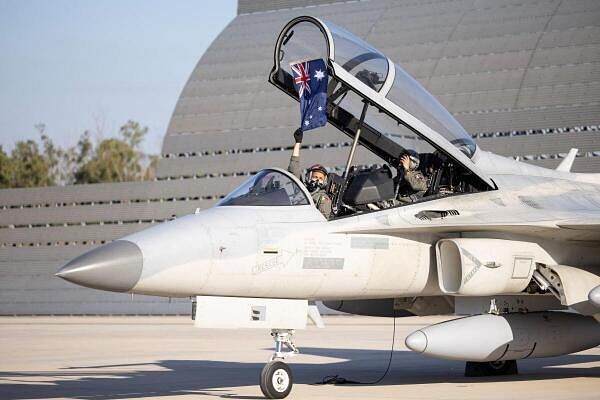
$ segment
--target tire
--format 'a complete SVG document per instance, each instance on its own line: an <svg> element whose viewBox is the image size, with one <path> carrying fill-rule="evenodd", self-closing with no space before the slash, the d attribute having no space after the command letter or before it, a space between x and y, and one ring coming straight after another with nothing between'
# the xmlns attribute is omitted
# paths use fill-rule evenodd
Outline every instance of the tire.
<svg viewBox="0 0 600 400"><path fill-rule="evenodd" d="M293 377L290 368L284 363L280 361L272 361L263 367L260 377L260 388L265 397L271 399L282 399L288 396L291 391L293 384Z"/></svg>

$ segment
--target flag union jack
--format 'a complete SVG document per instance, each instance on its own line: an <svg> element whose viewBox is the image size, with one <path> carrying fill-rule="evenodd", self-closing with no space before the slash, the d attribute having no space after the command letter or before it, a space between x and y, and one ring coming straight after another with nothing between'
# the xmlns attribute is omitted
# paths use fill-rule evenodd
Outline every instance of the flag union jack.
<svg viewBox="0 0 600 400"><path fill-rule="evenodd" d="M327 121L327 88L328 82L327 71L327 67L323 59L309 60L311 61L292 63L290 64L293 73L293 77L300 105L300 126L303 131L314 129L326 125Z"/></svg>
<svg viewBox="0 0 600 400"><path fill-rule="evenodd" d="M291 65L291 67L295 74L295 83L298 89L299 97L302 98L305 90L307 91L310 96L311 91L310 84L309 85L310 79L309 62L305 62L303 63L299 63Z"/></svg>

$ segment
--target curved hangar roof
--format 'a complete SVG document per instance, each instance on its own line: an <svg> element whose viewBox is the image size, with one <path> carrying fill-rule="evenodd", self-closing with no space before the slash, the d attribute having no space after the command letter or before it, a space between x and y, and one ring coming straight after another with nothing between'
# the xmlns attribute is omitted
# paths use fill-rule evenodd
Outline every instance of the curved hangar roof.
<svg viewBox="0 0 600 400"><path fill-rule="evenodd" d="M178 101L165 138L158 173L160 177L221 176L218 185L223 194L243 180L235 175L256 171L266 166L286 166L289 155L286 149L291 143L291 133L298 125L298 105L267 83L275 41L284 24L294 17L308 14L331 21L363 39L383 52L415 78L443 104L470 133L598 125L600 112L600 2L593 0L543 0L532 2L521 0L384 1L372 0L327 4L313 0L314 7L291 9L297 3L289 1L267 2L240 1L240 11L250 13L238 15L216 39L197 64ZM522 152L566 152L572 145L584 150L598 151L597 131L566 139L564 135L546 135L541 145L538 137L479 140L480 147L504 154L525 156ZM345 159L347 138L330 126L306 138L303 161L324 160L331 166L341 166ZM374 161L364 151L356 161L368 163ZM600 164L594 160L589 169L598 169ZM262 11L268 7L282 9Z"/></svg>

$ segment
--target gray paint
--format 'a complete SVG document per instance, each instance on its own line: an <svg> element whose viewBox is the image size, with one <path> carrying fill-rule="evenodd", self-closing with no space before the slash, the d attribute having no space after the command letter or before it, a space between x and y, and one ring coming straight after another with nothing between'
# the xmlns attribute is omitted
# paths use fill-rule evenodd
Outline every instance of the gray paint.
<svg viewBox="0 0 600 400"><path fill-rule="evenodd" d="M238 14L248 13L271 10L288 8L297 7L298 5L297 1L287 0L238 0ZM301 4L305 6L325 4L332 2L336 0L304 0Z"/></svg>
<svg viewBox="0 0 600 400"><path fill-rule="evenodd" d="M0 212L0 227L6 227L11 225L18 226L32 224L38 225L43 224L80 224L84 223L90 225L102 222L135 222L167 219L177 215L191 214L197 208L206 208L209 204L203 200L188 200L184 201L122 204L99 204L92 206L79 205L73 206L55 207L50 211L45 208L31 208L15 209L8 212Z"/></svg>
<svg viewBox="0 0 600 400"><path fill-rule="evenodd" d="M385 249L385 250L389 249L389 238L366 237L356 236L351 236L351 248L360 249Z"/></svg>
<svg viewBox="0 0 600 400"><path fill-rule="evenodd" d="M136 244L125 240L118 240L85 253L66 264L56 275L61 278L79 285L104 290L126 292L135 286L141 276L143 264L142 252Z"/></svg>
<svg viewBox="0 0 600 400"><path fill-rule="evenodd" d="M328 269L339 270L343 269L344 265L344 258L335 258L313 257L305 257L303 260L303 269Z"/></svg>
<svg viewBox="0 0 600 400"><path fill-rule="evenodd" d="M116 201L127 204L157 200L164 201L169 201L173 198L177 199L197 196L203 194L203 189L206 185L206 181L190 179L185 181L179 180L166 180L139 182L93 184L33 188L11 189L0 189L0 206L41 205L50 209L58 204L69 204L93 203ZM5 211L0 208L0 213ZM47 211L51 213L52 209Z"/></svg>

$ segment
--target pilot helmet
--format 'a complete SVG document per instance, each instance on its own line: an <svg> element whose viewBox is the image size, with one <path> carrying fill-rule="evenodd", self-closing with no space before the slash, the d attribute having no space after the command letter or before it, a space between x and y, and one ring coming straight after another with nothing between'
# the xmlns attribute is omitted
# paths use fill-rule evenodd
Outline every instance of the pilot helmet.
<svg viewBox="0 0 600 400"><path fill-rule="evenodd" d="M326 187L328 178L328 174L327 170L323 165L319 164L315 164L307 169L305 180L307 188L310 192L314 192L316 190L321 189ZM312 179L312 173L316 171L321 172L324 176L323 182L316 180Z"/></svg>
<svg viewBox="0 0 600 400"><path fill-rule="evenodd" d="M416 151L411 149L408 149L403 152L401 156L404 155L408 155L410 160L409 170L414 170L418 169L420 162L419 155Z"/></svg>

